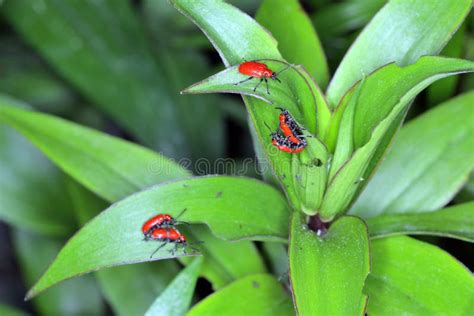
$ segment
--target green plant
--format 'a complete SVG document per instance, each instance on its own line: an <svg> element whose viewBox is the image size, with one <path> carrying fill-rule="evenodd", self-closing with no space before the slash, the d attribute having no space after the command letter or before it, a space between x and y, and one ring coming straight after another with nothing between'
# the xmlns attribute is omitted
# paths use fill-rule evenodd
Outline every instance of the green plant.
<svg viewBox="0 0 474 316"><path fill-rule="evenodd" d="M474 72L474 61L437 56L469 14L473 1L391 1L382 8L353 43L331 80L322 47L309 19L296 0L264 0L254 20L231 5L217 0L170 0L171 4L204 32L220 54L226 69L183 90L183 94L214 93L234 93L242 95L249 117L256 152L271 168L264 181L236 176L192 176L191 171L152 150L54 116L30 110L27 105L6 96L0 96L0 121L24 135L67 175L65 188L56 183L35 199L48 213L35 216L12 198L8 205L28 213L22 214L0 208L0 217L15 226L53 236L68 236L76 221L81 228L61 249L56 258L27 294L28 299L64 280L104 268L177 257L186 267L178 273L178 266L170 260L154 265L138 265L97 271L97 279L115 312L125 315L141 313L149 307L147 314L183 315L190 307L197 278L203 275L217 291L191 308L188 315L363 315L365 311L370 315L468 315L474 300L474 280L470 272L446 252L426 242L402 235L433 235L474 242L474 202L469 201L446 207L474 169L474 91L468 91L435 107L400 128L415 97L433 82L453 75ZM96 9L92 1L63 3L51 0L38 9L26 0L6 2L5 15L72 83L144 144L161 149L170 157L199 156L200 144L208 144L219 130L217 118L203 128L188 109L202 105L187 104L169 91L183 82L161 82L175 73L186 73L192 63L169 62L167 71L154 63L139 27L123 1L105 1L122 20L109 28L133 33L133 43L121 42L120 36L101 29L91 17ZM192 240L201 240L199 259L182 252L171 254L166 246L149 259L157 244L143 241L140 226L159 210L175 216L187 208L180 219L191 224L178 227ZM268 124L276 127L278 112L274 106L285 106L306 129L308 147L299 155L277 152L270 143ZM263 89L254 90L255 82L234 85L243 78L236 69L243 60L263 60L272 70L292 66L280 76L281 84L271 82L271 95ZM43 38L56 43L66 37L78 42L95 32L107 34L116 59L102 58L103 50L95 48L61 53ZM109 72L120 71L120 58L124 54L136 54L136 63L126 64L127 78L112 78ZM288 271L292 298L276 278ZM259 241L272 267L272 276L253 241ZM54 205L54 209L45 206L66 189L69 198ZM35 243L37 237L19 232L18 242ZM45 14L52 22L38 34L34 25L42 25ZM57 33L56 25L73 18L71 26ZM28 21L20 17L33 9L41 11ZM173 54L173 49L162 45L164 61ZM102 90L94 87L109 79L115 83ZM125 284L135 291L127 296L118 289ZM19 137L6 131L3 144ZM156 293L161 293L151 306L145 306ZM4 158L16 164L17 153ZM85 67L94 77L80 76ZM381 162L393 140L393 146L385 161ZM206 107L203 112L212 117L212 108ZM74 208L74 214L65 212L59 208ZM97 4L100 10L110 9L104 4ZM28 190L35 191L35 183L30 182ZM185 138L191 146L180 146ZM29 255L39 252L32 246ZM91 285L81 284L84 292ZM278 43L262 26L271 31ZM150 116L160 119L151 123Z"/></svg>

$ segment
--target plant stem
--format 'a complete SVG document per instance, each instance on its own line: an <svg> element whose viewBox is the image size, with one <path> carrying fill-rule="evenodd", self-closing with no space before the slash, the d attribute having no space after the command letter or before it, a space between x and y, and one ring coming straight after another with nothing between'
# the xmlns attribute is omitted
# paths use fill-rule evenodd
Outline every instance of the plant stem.
<svg viewBox="0 0 474 316"><path fill-rule="evenodd" d="M309 216L308 227L312 230L319 236L321 236L327 233L328 227L328 223L323 222L320 218L319 215Z"/></svg>

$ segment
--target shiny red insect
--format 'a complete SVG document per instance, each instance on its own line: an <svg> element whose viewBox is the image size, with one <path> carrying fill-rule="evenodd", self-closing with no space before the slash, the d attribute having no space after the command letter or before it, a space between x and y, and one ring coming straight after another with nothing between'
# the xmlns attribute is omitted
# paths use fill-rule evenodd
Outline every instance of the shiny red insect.
<svg viewBox="0 0 474 316"><path fill-rule="evenodd" d="M302 131L302 129L297 123L291 115L288 110L282 108L278 108L281 112L279 118L279 126L284 135L292 142L296 144L302 143L305 147L307 143L304 137L305 137Z"/></svg>
<svg viewBox="0 0 474 316"><path fill-rule="evenodd" d="M185 235L181 234L177 229L173 228L157 228L152 231L149 238L150 240L154 240L159 241L185 244L186 243L186 239Z"/></svg>
<svg viewBox="0 0 474 316"><path fill-rule="evenodd" d="M187 210L185 209L175 218L168 214L159 214L155 216L154 216L145 222L142 227L142 233L147 237L152 233L154 229L158 228L167 227L172 227L178 223L176 219L178 218Z"/></svg>
<svg viewBox="0 0 474 316"><path fill-rule="evenodd" d="M272 142L272 144L278 148L281 151L289 153L298 153L304 150L306 146L306 142L295 143L290 140L289 137L286 137L276 132L271 134Z"/></svg>
<svg viewBox="0 0 474 316"><path fill-rule="evenodd" d="M279 72L275 72L269 68L268 68L266 64L254 61L248 61L250 62L245 62L239 65L238 71L242 74L249 76L250 77L239 82L235 83L235 85L238 85L258 77L260 80L253 90L255 92L259 85L265 80L267 94L270 94L268 86L268 78L275 80L281 83L277 76L284 70L288 69L288 66Z"/></svg>
<svg viewBox="0 0 474 316"><path fill-rule="evenodd" d="M163 244L158 247L150 256L150 259L158 251L163 247L169 243L174 243L175 245L174 249L172 250L172 254L177 251L178 246L181 245L185 253L186 253L187 240L185 235L181 234L177 229L173 228L156 228L150 233L148 237L145 237L145 240L153 240L163 242Z"/></svg>
<svg viewBox="0 0 474 316"><path fill-rule="evenodd" d="M171 226L175 224L175 220L171 215L167 214L158 214L145 222L142 227L142 233L146 236L150 235L154 229L164 226Z"/></svg>

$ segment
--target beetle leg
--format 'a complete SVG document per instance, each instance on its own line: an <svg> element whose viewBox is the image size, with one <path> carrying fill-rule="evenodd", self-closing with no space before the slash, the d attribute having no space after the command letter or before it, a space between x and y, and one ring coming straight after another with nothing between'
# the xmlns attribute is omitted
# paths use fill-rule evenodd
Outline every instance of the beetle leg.
<svg viewBox="0 0 474 316"><path fill-rule="evenodd" d="M192 249L195 253L199 253L199 249L198 249L194 247L190 247L190 249Z"/></svg>
<svg viewBox="0 0 474 316"><path fill-rule="evenodd" d="M171 255L174 256L177 251L178 245L175 243L174 247L170 250Z"/></svg>
<svg viewBox="0 0 474 316"><path fill-rule="evenodd" d="M256 90L261 83L262 83L264 79L262 79L264 78L260 79L259 83L254 87L253 91L256 92Z"/></svg>
<svg viewBox="0 0 474 316"><path fill-rule="evenodd" d="M266 88L267 94L270 94L268 84L268 79L266 78L264 78L266 84Z"/></svg>
<svg viewBox="0 0 474 316"><path fill-rule="evenodd" d="M167 244L167 242L163 242L163 244L158 247L150 256L151 259L155 253L159 251L159 250Z"/></svg>
<svg viewBox="0 0 474 316"><path fill-rule="evenodd" d="M254 76L253 78L252 76L248 78L234 84L235 85L239 85L250 80L254 78Z"/></svg>

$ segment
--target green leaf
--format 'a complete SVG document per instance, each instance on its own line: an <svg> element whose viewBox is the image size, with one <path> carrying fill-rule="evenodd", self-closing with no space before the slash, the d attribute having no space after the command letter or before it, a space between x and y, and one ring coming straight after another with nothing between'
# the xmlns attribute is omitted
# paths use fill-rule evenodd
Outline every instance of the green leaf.
<svg viewBox="0 0 474 316"><path fill-rule="evenodd" d="M366 78L358 99L354 123L355 151L350 159L338 170L333 179L331 179L321 207L321 215L324 220L329 220L339 213L345 211L355 196L366 173L370 172L375 167L371 164L371 160L380 148L385 148L388 144L384 142L386 136L394 133L392 128L394 123L398 124L401 116L403 116L412 99L423 89L436 80L453 74L474 71L474 62L437 57L423 57L414 64L406 67L399 67L393 64L383 67ZM335 113L333 131L338 126L338 122L349 102L357 90L357 84L344 98Z"/></svg>
<svg viewBox="0 0 474 316"><path fill-rule="evenodd" d="M165 211L173 216L177 216L184 209L188 210L179 218L186 223L206 223L216 236L226 239L286 240L289 211L287 204L280 192L266 184L252 179L213 176L196 178L158 185L129 197L113 205L82 228L63 248L56 259L38 282L30 291L28 296L32 297L41 291L65 279L106 267L147 261L151 260L150 255L163 243L155 242L144 242L141 227L146 220L154 215ZM154 255L153 259L163 259L186 255L182 250L172 255L169 251L175 247L171 245L163 248Z"/></svg>
<svg viewBox="0 0 474 316"><path fill-rule="evenodd" d="M203 30L218 51L226 66L236 65L245 60L267 60L274 59L276 63L281 63L281 57L276 48L276 44L273 38L251 18L224 2L215 0L208 0L199 2L184 0L171 0L177 9L187 16ZM265 156L259 156L259 161L270 161L274 171L282 183L283 188L294 205L299 208L299 200L294 191L294 178L291 174L291 155L279 152L275 154L274 147L270 145L269 131L263 122L270 122L275 121L275 114L269 115L270 110L267 103L244 96L244 101L256 131L253 143L259 142L263 146ZM304 125L311 131L319 130L320 137L324 137L330 116L330 112L323 95L309 75L304 70L298 70L299 77L295 77L297 83L304 83L305 89L293 89L296 96L292 100L308 100L301 109L295 109L291 111L298 120L304 117ZM228 81L225 88L235 88L244 90L233 90L237 93L246 93L245 89L253 94L254 86L238 87L232 85L237 81ZM227 70L231 77L236 73L236 69ZM287 106L292 106L293 102Z"/></svg>
<svg viewBox="0 0 474 316"><path fill-rule="evenodd" d="M101 315L104 311L104 306L97 285L91 275L67 282L43 295L32 300L32 303L40 315ZM57 253L63 243L63 241L17 229L13 231L13 241L26 286L30 286L45 269Z"/></svg>
<svg viewBox="0 0 474 316"><path fill-rule="evenodd" d="M29 136L36 138L40 137L41 147L49 152L57 145L59 151L51 153L51 157L74 177L86 186L110 201L115 201L121 197L132 193L153 184L180 177L185 177L188 173L184 170L167 159L141 147L90 130L52 117L22 110L19 114L15 112L15 117L27 121L25 129ZM252 249L254 245L242 243L239 247L240 250L246 249L249 256L255 263L255 254ZM36 130L29 131L29 123L41 129L45 129L48 134L43 138L44 134ZM59 133L68 137L58 140L66 143L58 147L55 133ZM224 285L233 280L226 275L225 281L216 282L215 287ZM83 155L71 154L71 148L77 148ZM117 152L128 152L127 156L116 155ZM1 107L0 112L5 109L10 114L9 107ZM211 265L208 270L210 274L216 266ZM113 272L104 272L105 275L113 275ZM81 136L79 140L72 140ZM218 252L213 255L219 257ZM229 247L220 247L227 250ZM251 272L260 272L256 269ZM0 113L0 121L3 115ZM89 166L85 170L84 165ZM215 277L210 279L215 281ZM14 124L18 124L16 120Z"/></svg>
<svg viewBox="0 0 474 316"><path fill-rule="evenodd" d="M208 228L203 225L194 225L192 230L182 230L187 236L191 236L204 243L200 250L204 258L204 262L201 270L201 274L212 283L213 290L216 290L238 279L248 275L267 272L264 263L255 245L250 241L245 240L234 242L225 241L212 235ZM188 262L187 258L180 258L182 262Z"/></svg>
<svg viewBox="0 0 474 316"><path fill-rule="evenodd" d="M317 34L309 18L297 0L264 0L256 14L256 20L263 26L270 31L277 40L279 49L282 54L290 63L301 64L304 66L316 81L320 87L325 88L328 82L329 74L325 55Z"/></svg>
<svg viewBox="0 0 474 316"><path fill-rule="evenodd" d="M239 64L245 60L272 59L276 59L281 60L281 56L277 49L277 43L269 34L250 17L236 8L220 0L203 0L198 2L190 0L171 0L170 2L183 14L199 27L210 40L214 47L216 48L226 67L233 65ZM235 39L247 39L244 41L240 41Z"/></svg>
<svg viewBox="0 0 474 316"><path fill-rule="evenodd" d="M238 70L238 65L226 69L212 76L185 89L182 93L233 93L254 96L267 102L274 106L270 106L266 105L252 110L267 114L272 113L268 120L278 121L278 109L275 109L276 106L283 106L291 112L311 133L324 135L326 127L330 117L330 113L327 107L321 92L314 84L309 76L301 66L290 65L282 61L276 60L259 60L277 72L283 71L279 77L282 83L280 83L269 79L269 93L267 93L265 83L260 84L258 79L254 79L238 85L235 84L250 77L241 74ZM266 126L259 122L258 127L265 130L266 135L271 131ZM257 84L259 84L259 88L254 91ZM320 117L314 113L322 113ZM284 70L289 66L289 70Z"/></svg>
<svg viewBox="0 0 474 316"><path fill-rule="evenodd" d="M462 203L472 201L474 200L474 171L472 172L471 172L464 186L461 191L458 192L454 199L454 201L458 203Z"/></svg>
<svg viewBox="0 0 474 316"><path fill-rule="evenodd" d="M196 161L202 158L213 160L224 155L224 141L226 137L224 126L223 116L220 110L220 105L228 103L227 99L212 95L195 98L188 96L180 96L179 92L183 87L191 84L202 78L203 73L209 73L210 65L203 51L212 48L204 35L197 31L191 33L192 23L171 6L167 1L146 0L140 6L144 22L152 38L154 49L157 53L166 80L169 85L168 90L171 95L175 96L174 104L183 123L181 128L187 136L188 141L187 145L190 150L192 160Z"/></svg>
<svg viewBox="0 0 474 316"><path fill-rule="evenodd" d="M148 307L154 300L168 285L179 270L177 265L172 260L165 260L151 264L142 264L122 266L105 269L96 272L95 275L103 294L114 311L116 315L143 315ZM82 226L101 211L107 207L107 203L97 197L75 182L69 180L67 185L74 209ZM134 296L129 294L134 292Z"/></svg>
<svg viewBox="0 0 474 316"><path fill-rule="evenodd" d="M387 0L345 0L341 2L332 3L321 8L321 10L317 10L313 16L313 20L322 37L326 37L333 40L335 35L342 35L346 33L362 27L369 22L372 17L386 4Z"/></svg>
<svg viewBox="0 0 474 316"><path fill-rule="evenodd" d="M0 91L9 95L20 98L40 109L50 112L59 113L63 113L72 110L72 104L75 100L75 96L68 86L58 78L52 74L44 63L40 61L38 57L32 54L28 48L19 43L19 39L8 37L2 37L0 40L0 66L2 69L2 75L0 79Z"/></svg>
<svg viewBox="0 0 474 316"><path fill-rule="evenodd" d="M354 150L354 123L355 113L362 88L364 85L365 79L364 77L345 107L345 108L340 119L339 130L337 133L337 140L334 144L335 148L330 167L329 179L333 179L336 173L350 157Z"/></svg>
<svg viewBox="0 0 474 316"><path fill-rule="evenodd" d="M427 95L427 101L429 105L433 106L447 100L455 94L459 79L457 76L447 78L443 79L435 83L428 88ZM453 36L449 42L444 48L440 55L449 57L454 58L463 58L463 54L465 39L467 20L466 20L457 31ZM464 57L466 59L470 59L468 58Z"/></svg>
<svg viewBox="0 0 474 316"><path fill-rule="evenodd" d="M163 260L150 265L145 264L122 266L106 269L96 272L97 276L105 295L117 314L124 315L136 315L145 313L145 308L150 305L153 301L165 288L177 272L177 268L173 261ZM207 228L202 225L194 225L191 233L186 230L182 230L187 236L191 236L204 243L200 250L204 257L204 262L200 273L212 283L214 289L220 288L241 277L252 274L265 272L265 266L254 244L249 241L242 241L229 243L213 236ZM82 223L88 220L95 214L102 210L100 201L80 187L71 182L69 187L76 206L76 210L83 219ZM132 289L136 295L132 297L126 294ZM183 257L181 261L188 262ZM236 259L235 253L240 254Z"/></svg>
<svg viewBox="0 0 474 316"><path fill-rule="evenodd" d="M102 293L107 301L110 305L115 315L121 315L125 316L132 315L143 315L146 311L147 307L153 302L157 295L161 294L172 279L179 271L174 261L170 260L165 260L151 264L144 263L138 264L121 266L103 269L94 273L100 287Z"/></svg>
<svg viewBox="0 0 474 316"><path fill-rule="evenodd" d="M29 144L27 140L22 137L8 127L0 125L0 220L16 227L51 236L66 236L73 232L74 226L74 218L69 211L69 203L64 192L63 175L39 152Z"/></svg>
<svg viewBox="0 0 474 316"><path fill-rule="evenodd" d="M199 276L200 268L202 264L202 258L196 258L183 270L178 275L170 284L166 289L152 304L145 314L145 316L161 315L178 316L184 315L189 308L195 288L196 283Z"/></svg>
<svg viewBox="0 0 474 316"><path fill-rule="evenodd" d="M292 163L292 173L294 176L294 189L301 203L301 208L303 212L309 215L313 215L317 213L323 199L327 183L329 156L324 145L313 142L313 139L308 139L308 146L305 150L311 154L308 159L304 152L300 157L293 156ZM311 146L315 144L320 147L320 150L316 150Z"/></svg>
<svg viewBox="0 0 474 316"><path fill-rule="evenodd" d="M289 254L290 262L290 274L292 289L298 315L364 315L367 298L362 292L363 286L370 269L369 246L367 228L361 220L355 217L343 217L332 224L326 235L318 236L315 232L310 230L303 221L304 217L299 213L295 213L291 225L291 230Z"/></svg>
<svg viewBox="0 0 474 316"><path fill-rule="evenodd" d="M421 91L432 83L440 79L454 75L474 71L474 62L465 60L440 57L427 56L421 58L414 64L404 67L400 67L394 64L387 65L379 69L367 77L360 93L359 100L354 119L354 139L355 149L363 146L370 138L376 126L399 104L401 99L406 99L410 101ZM343 99L336 110L335 117L339 117L344 111L360 83L358 83ZM335 124L331 129L337 128L338 119L333 119Z"/></svg>
<svg viewBox="0 0 474 316"><path fill-rule="evenodd" d="M267 258L270 265L270 269L274 275L281 277L288 274L289 268L288 255L287 250L285 245L281 243L271 242L264 242L262 246L263 246L263 250Z"/></svg>
<svg viewBox="0 0 474 316"><path fill-rule="evenodd" d="M351 45L357 37L360 32L360 28L365 26L388 0L345 0L336 2L329 0L323 0L330 2L313 11L312 20L317 30L326 53L331 70L335 70Z"/></svg>
<svg viewBox="0 0 474 316"><path fill-rule="evenodd" d="M372 261L372 270L366 282L365 291L370 298L368 304L368 315L382 315L469 315L472 311L474 299L474 279L469 271L461 264L447 253L432 245L406 237L391 237L373 241L371 245Z"/></svg>
<svg viewBox="0 0 474 316"><path fill-rule="evenodd" d="M19 103L4 96L0 96L0 121L16 129L31 141L62 169L87 188L109 201L115 201L151 185L173 179L183 178L191 174L187 171L161 155L137 145L107 135L52 116L13 107Z"/></svg>
<svg viewBox="0 0 474 316"><path fill-rule="evenodd" d="M172 86L170 89L171 93L176 96L175 106L183 123L181 128L187 136L188 141L187 145L191 153L191 157L195 161L205 158L212 160L224 156L224 148L226 135L223 117L219 105L229 102L221 96L209 95L197 97L179 95L182 88L193 83L202 78L203 73L208 74L210 67L206 58L195 53L189 53L186 48L184 54L183 51L172 51L162 48L160 50L160 59L166 72L167 79ZM178 12L175 13L184 19ZM195 132L199 130L199 134Z"/></svg>
<svg viewBox="0 0 474 316"><path fill-rule="evenodd" d="M302 68L293 66L288 70L282 73L280 77L283 83L277 83L271 82L271 94L267 94L263 86L254 93L255 82L249 81L236 87L236 83L247 77L239 73L238 66L233 66L219 73L184 90L185 93L197 93L230 92L256 96L272 104L273 106L266 105L257 107L247 106L257 128L257 134L270 161L288 193L292 202L297 206L302 203L303 209L307 209L308 214L314 214L320 203L326 184L326 177L327 171L324 167L328 159L326 147L315 137L308 138L308 144L304 154L300 154L301 159L295 160L294 155L280 152L271 144L271 138L269 134L278 128L280 110L274 106L284 104L295 119L311 133L323 135L329 116L325 115L317 122L318 115L313 115L317 111L318 100L325 100L320 92ZM273 69L284 69L288 65L280 61L266 61L267 65ZM299 181L301 177L312 179L318 179L318 181ZM318 161L316 168L312 168L314 164L310 161ZM310 183L314 183L314 188L307 188ZM323 108L330 114L323 102ZM304 170L306 166L310 166L310 170ZM302 187L301 192L297 189Z"/></svg>
<svg viewBox="0 0 474 316"><path fill-rule="evenodd" d="M187 316L228 315L247 315L272 316L277 315L281 316L294 315L293 307L290 299L282 286L273 276L266 274L257 274L240 279L221 290L207 297L191 309Z"/></svg>
<svg viewBox="0 0 474 316"><path fill-rule="evenodd" d="M4 316L24 316L28 315L27 313L21 310L11 306L3 304L0 303L0 314ZM0 0L0 4L1 6L1 2Z"/></svg>
<svg viewBox="0 0 474 316"><path fill-rule="evenodd" d="M438 209L447 204L463 185L470 173L474 168L474 113L472 107L474 103L474 91L461 95L425 113L403 127L389 154L350 212L365 218L383 214L410 212L417 210L430 211Z"/></svg>
<svg viewBox="0 0 474 316"><path fill-rule="evenodd" d="M147 36L135 15L129 1L121 0L108 0L99 2L89 1L79 1L67 2L60 0L47 0L33 3L29 0L7 1L2 9L6 18L25 39L36 48L57 71L76 86L80 92L102 109L129 131L137 135L143 142L156 148L158 143L161 151L172 157L185 156L187 147L183 145L186 141L181 128L180 119L169 92L167 78L153 56L152 51L147 42Z"/></svg>
<svg viewBox="0 0 474 316"><path fill-rule="evenodd" d="M388 63L395 62L401 65L413 64L420 56L436 54L443 48L468 14L472 5L472 0L460 0L454 2L450 0L408 2L404 0L394 0L389 2L372 20L366 27L354 43L342 61L330 83L327 94L331 105L336 106L347 90L363 76Z"/></svg>
<svg viewBox="0 0 474 316"><path fill-rule="evenodd" d="M474 37L472 33L465 37L466 44L465 47L465 54L464 54L466 59L473 60L474 58ZM468 91L474 89L474 74L469 74L462 83L461 88L462 91ZM471 15L471 21L473 20L472 16L474 16L474 15ZM471 25L473 25L472 21Z"/></svg>
<svg viewBox="0 0 474 316"><path fill-rule="evenodd" d="M467 241L474 242L474 202L462 204L436 211L426 212L416 212L401 214L395 214L381 215L367 219L367 224L369 228L369 233L372 238L379 238L394 235L406 234L415 235L431 235L449 237Z"/></svg>

